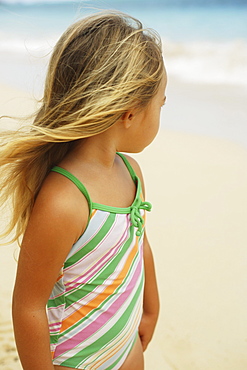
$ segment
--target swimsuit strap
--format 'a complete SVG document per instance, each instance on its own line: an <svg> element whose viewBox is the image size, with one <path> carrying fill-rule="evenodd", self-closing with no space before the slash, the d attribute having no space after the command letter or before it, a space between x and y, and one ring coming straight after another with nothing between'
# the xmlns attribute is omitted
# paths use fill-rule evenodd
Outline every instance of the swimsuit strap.
<svg viewBox="0 0 247 370"><path fill-rule="evenodd" d="M85 186L81 182L81 181L68 171L58 166L53 167L50 171L56 172L66 177L73 182L85 197L87 200L89 208L89 216L88 220L89 222L92 213L92 209L95 209L107 211L115 213L130 213L130 217L133 225L138 229L135 235L140 236L142 233L142 226L144 222L143 218L140 213L140 209L150 211L152 207L150 203L142 200L141 191L141 184L140 180L129 162L125 156L121 153L117 152L116 154L122 159L128 170L132 178L136 185L136 195L135 199L133 203L130 207L124 207L126 208L108 206L96 203L93 203L87 190Z"/></svg>
<svg viewBox="0 0 247 370"><path fill-rule="evenodd" d="M92 210L92 202L89 194L87 190L80 180L79 180L72 174L68 171L60 167L56 166L52 168L51 171L56 172L66 177L72 181L82 193L84 195L88 202L89 208L89 217L90 217Z"/></svg>
<svg viewBox="0 0 247 370"><path fill-rule="evenodd" d="M136 182L137 176L133 168L125 156L121 153L117 152L117 156L118 154L122 159L128 170L131 176L134 181L135 182Z"/></svg>
<svg viewBox="0 0 247 370"><path fill-rule="evenodd" d="M56 166L51 169L51 171L56 172L66 177L73 182L85 197L87 199L89 207L89 218L90 218L92 211L93 207L93 203L88 192L86 188L77 177L76 177L71 173L63 168L59 167L60 166ZM134 182L136 183L137 177L137 176L134 170L127 159L124 155L118 152L117 151L117 155L119 155L122 159L128 170Z"/></svg>

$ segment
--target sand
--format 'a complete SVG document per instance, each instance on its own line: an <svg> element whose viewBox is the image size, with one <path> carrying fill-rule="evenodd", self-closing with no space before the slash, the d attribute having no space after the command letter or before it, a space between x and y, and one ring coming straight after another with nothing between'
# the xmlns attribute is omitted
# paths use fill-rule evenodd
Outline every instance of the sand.
<svg viewBox="0 0 247 370"><path fill-rule="evenodd" d="M153 212L148 218L148 234L154 250L161 300L161 315L154 342L147 356L147 369L209 370L243 370L247 368L247 302L246 298L247 276L247 230L246 226L247 218L247 150L237 145L222 140L168 132L157 138L155 145L146 151L140 159L146 178L147 196L153 203ZM156 364L152 367L155 358Z"/></svg>
<svg viewBox="0 0 247 370"><path fill-rule="evenodd" d="M147 216L147 229L155 258L161 301L161 312L155 336L146 353L146 370L247 370L247 301L246 297L247 275L247 147L229 140L202 135L169 130L162 128L154 143L142 153L135 156L141 165L146 183L146 198L153 203L153 211ZM14 252L17 246L0 248L1 267L0 272L0 370L17 370L21 369L15 349L10 316L11 296L16 266ZM0 114L26 114L32 111L34 104L28 95L2 85L0 89ZM229 101L221 99L221 107L227 115ZM169 113L169 128L176 117L176 113ZM188 102L185 95L183 105ZM197 87L193 90L196 95Z"/></svg>

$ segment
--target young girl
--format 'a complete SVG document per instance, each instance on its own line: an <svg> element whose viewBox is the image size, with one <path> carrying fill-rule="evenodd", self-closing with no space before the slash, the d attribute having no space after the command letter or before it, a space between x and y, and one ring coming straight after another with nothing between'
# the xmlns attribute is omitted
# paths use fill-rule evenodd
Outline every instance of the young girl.
<svg viewBox="0 0 247 370"><path fill-rule="evenodd" d="M1 204L11 196L13 203L13 214L6 235L15 229L15 240L24 234L21 247L13 299L13 317L16 342L23 370L103 369L140 370L144 368L143 353L152 337L158 316L159 302L152 253L144 229L145 211L150 211L152 205L144 200L144 188L140 169L135 160L119 152L139 152L152 142L158 131L160 110L165 100L166 76L158 37L150 31L143 30L140 22L124 14L113 12L101 12L81 20L70 27L59 40L52 55L47 76L43 103L31 127L20 130L2 144L0 155L1 175Z"/></svg>

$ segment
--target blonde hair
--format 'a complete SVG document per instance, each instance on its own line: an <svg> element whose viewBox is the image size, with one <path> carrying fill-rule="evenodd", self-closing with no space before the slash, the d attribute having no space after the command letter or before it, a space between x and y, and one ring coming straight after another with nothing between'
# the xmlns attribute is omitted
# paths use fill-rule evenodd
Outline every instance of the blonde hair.
<svg viewBox="0 0 247 370"><path fill-rule="evenodd" d="M164 68L159 37L155 32L143 29L141 22L125 14L116 12L100 12L78 21L66 30L57 43L50 60L42 103L32 125L9 135L2 135L2 141L0 151L0 207L7 202L8 198L12 198L12 214L10 222L2 236L6 236L15 231L12 241L16 240L24 233L36 197L46 176L54 165L59 163L69 151L75 140L82 139L103 132L111 126L127 111L133 107L141 108L147 105L156 93L162 78Z"/></svg>

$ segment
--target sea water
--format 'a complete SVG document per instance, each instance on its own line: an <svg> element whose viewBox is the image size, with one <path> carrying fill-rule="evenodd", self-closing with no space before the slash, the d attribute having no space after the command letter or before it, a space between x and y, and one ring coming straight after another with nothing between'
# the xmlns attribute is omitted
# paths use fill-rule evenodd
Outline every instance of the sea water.
<svg viewBox="0 0 247 370"><path fill-rule="evenodd" d="M245 97L247 101L247 0L106 0L84 1L45 1L25 0L19 1L9 0L0 2L0 83L10 85L27 91L37 98L42 96L47 65L54 45L63 32L71 23L92 12L103 9L114 9L129 13L143 22L143 26L155 29L161 36L163 45L165 64L170 79L178 80L180 84L179 90L174 93L169 89L166 109L162 111L161 126L169 129L226 138L244 144L247 148L247 113ZM226 87L226 94L229 94L228 101L221 104L222 96L219 96L221 86ZM201 94L196 94L199 87L204 86Z"/></svg>
<svg viewBox="0 0 247 370"><path fill-rule="evenodd" d="M7 82L26 89L30 89L30 79L34 78L37 73L43 77L40 67L45 64L55 43L64 30L74 21L98 9L117 9L129 13L142 21L145 27L154 28L162 36L166 64L169 74L186 81L195 82L242 85L247 86L247 0L196 0L124 0L68 1L51 1L41 2L33 0L19 1L9 0L0 2L0 82ZM41 81L37 81L36 90L41 89Z"/></svg>

